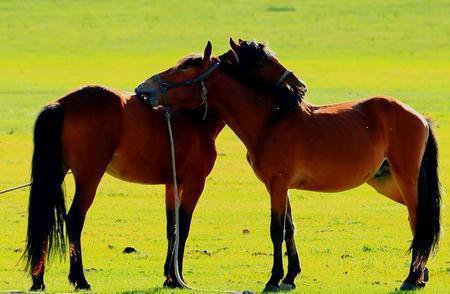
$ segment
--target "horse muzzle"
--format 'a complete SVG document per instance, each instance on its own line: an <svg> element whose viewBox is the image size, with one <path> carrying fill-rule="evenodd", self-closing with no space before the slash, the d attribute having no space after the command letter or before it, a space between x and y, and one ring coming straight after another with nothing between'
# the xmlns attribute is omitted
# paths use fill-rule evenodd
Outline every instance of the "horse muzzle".
<svg viewBox="0 0 450 294"><path fill-rule="evenodd" d="M148 82L144 82L139 85L135 88L135 92L138 96L142 97L144 101L148 104L153 107L156 107L160 105L158 98L161 95L159 87L156 87L147 83Z"/></svg>

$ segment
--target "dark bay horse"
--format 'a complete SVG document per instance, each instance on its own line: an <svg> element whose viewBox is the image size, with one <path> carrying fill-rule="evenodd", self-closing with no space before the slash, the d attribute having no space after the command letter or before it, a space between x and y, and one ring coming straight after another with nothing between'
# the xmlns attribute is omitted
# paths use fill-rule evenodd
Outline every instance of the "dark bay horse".
<svg viewBox="0 0 450 294"><path fill-rule="evenodd" d="M209 41L202 56L190 56L182 60L172 68L151 77L138 87L137 92L146 93L154 105L169 106L173 109L193 109L204 103L199 97L202 87L208 88L207 102L210 108L220 115L246 146L248 153L248 159L256 175L265 185L271 196L271 220L270 233L274 250L272 274L266 285L266 290L294 289L294 280L301 270L294 239L294 227L292 219L288 190L293 189L327 192L343 191L367 183L384 195L407 206L410 225L414 237L411 245L412 259L409 273L401 288L406 290L423 287L428 279L427 261L430 254L438 245L440 230L440 187L438 175L437 144L430 123L413 109L393 98L379 97L331 105L317 106L301 101L280 117L276 111L280 102L278 97L251 87L231 74L225 61L211 56L212 47ZM267 76L280 76L285 70L271 53L258 46L252 46L257 58L252 62L255 66L252 72ZM288 255L288 273L284 276L281 246L285 239ZM232 45L235 62L242 62L242 43ZM208 76L201 87L198 83L185 83L204 77L206 72ZM291 91L300 92L294 84Z"/></svg>
<svg viewBox="0 0 450 294"><path fill-rule="evenodd" d="M125 181L146 184L166 184L166 206L168 249L164 270L166 278L164 285L170 287L178 286L174 278L172 259L174 236L174 221L173 216L174 206L172 176L167 128L165 124L163 110L151 108L135 95L114 91L98 86L88 86L68 94L43 109L36 121L34 135L34 151L32 163L32 185L30 195L27 241L25 255L33 282L32 290L44 290L44 268L46 257L56 249L63 254L65 250L64 220L66 223L69 242L70 264L69 280L78 289L90 289L83 272L80 238L86 214L94 199L99 182L105 172ZM224 121L210 111L203 122L200 113L189 111L173 111L174 138L177 143L176 154L179 193L181 197L180 209L181 227L180 262L189 230L192 214L204 187L206 177L212 169L216 159L215 139L224 126ZM76 187L75 195L69 211L66 216L62 186L65 175L69 169L73 171Z"/></svg>
<svg viewBox="0 0 450 294"><path fill-rule="evenodd" d="M125 181L146 184L166 184L166 209L168 246L164 272L166 278L164 285L168 287L180 287L175 278L172 256L174 241L174 204L168 133L164 120L164 112L162 108L154 109L145 104L140 97L98 86L87 86L66 95L43 109L36 120L34 136L35 147L32 164L32 184L30 196L28 229L25 256L33 281L32 290L44 290L44 272L46 258L54 253L64 254L65 246L64 221L66 225L69 242L70 264L69 281L75 285L76 289L89 289L83 270L80 237L87 212L93 202L98 184L105 172ZM178 191L180 198L180 242L179 253L181 273L185 243L189 232L193 212L204 187L205 180L213 167L216 159L215 139L226 123L212 111L208 111L203 120L204 108L191 111L181 110L172 112L177 167ZM75 179L76 189L72 205L66 216L63 191L61 187L68 169L72 170ZM284 95L279 78L255 74L253 83ZM230 59L232 50L223 55ZM291 76L286 76L286 81L293 83ZM246 66L238 66L242 71Z"/></svg>

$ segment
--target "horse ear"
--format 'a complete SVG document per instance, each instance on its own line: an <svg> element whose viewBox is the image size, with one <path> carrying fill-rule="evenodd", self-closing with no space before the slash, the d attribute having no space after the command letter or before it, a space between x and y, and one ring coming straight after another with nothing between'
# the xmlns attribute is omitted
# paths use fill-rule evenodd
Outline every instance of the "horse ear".
<svg viewBox="0 0 450 294"><path fill-rule="evenodd" d="M229 42L231 47L233 51L238 52L239 48L239 45L235 43L231 37L230 38Z"/></svg>
<svg viewBox="0 0 450 294"><path fill-rule="evenodd" d="M204 50L203 59L203 61L209 61L210 57L211 57L212 49L212 45L210 41L208 41L206 46Z"/></svg>
<svg viewBox="0 0 450 294"><path fill-rule="evenodd" d="M238 40L240 44L244 42L240 37Z"/></svg>

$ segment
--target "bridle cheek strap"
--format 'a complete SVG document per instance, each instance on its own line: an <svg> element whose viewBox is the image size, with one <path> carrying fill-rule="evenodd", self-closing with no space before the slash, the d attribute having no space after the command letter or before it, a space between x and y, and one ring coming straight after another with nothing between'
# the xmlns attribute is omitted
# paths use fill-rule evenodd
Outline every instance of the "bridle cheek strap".
<svg viewBox="0 0 450 294"><path fill-rule="evenodd" d="M159 73L156 77L162 95L163 101L163 107L166 111L167 112L169 111L167 95L168 88L169 90L168 84L162 81L160 76Z"/></svg>
<svg viewBox="0 0 450 294"><path fill-rule="evenodd" d="M287 69L285 71L280 78L276 84L276 86L278 86L291 74L293 74L293 72L292 72Z"/></svg>

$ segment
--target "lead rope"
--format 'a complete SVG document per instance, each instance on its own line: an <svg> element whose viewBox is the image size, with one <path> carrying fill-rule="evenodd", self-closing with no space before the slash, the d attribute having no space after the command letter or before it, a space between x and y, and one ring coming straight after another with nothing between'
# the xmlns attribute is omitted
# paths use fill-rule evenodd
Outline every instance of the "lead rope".
<svg viewBox="0 0 450 294"><path fill-rule="evenodd" d="M171 161L173 177L173 185L175 205L175 236L174 253L174 257L175 277L179 284L184 288L194 290L184 283L184 282L181 278L179 271L178 259L179 241L180 236L179 229L179 198L177 185L176 168L175 154L173 137L171 123L171 116L170 111L166 106L165 111L165 116L167 124L169 136L170 143Z"/></svg>
<svg viewBox="0 0 450 294"><path fill-rule="evenodd" d="M178 257L179 241L180 237L179 224L179 198L177 186L176 166L175 157L174 142L171 123L171 114L169 108L165 107L165 118L167 125L169 137L170 144L171 162L172 167L173 179L175 211L175 230L174 257L174 261L175 277L177 281L183 288L195 291L206 292L226 293L231 294L252 294L252 291L246 290L242 292L230 290L201 289L197 289L189 286L182 280L179 270ZM202 98L206 104L206 99Z"/></svg>
<svg viewBox="0 0 450 294"><path fill-rule="evenodd" d="M21 189L28 187L32 185L32 181L28 182L21 185L20 185L12 187L2 190L0 190L0 194L6 194L6 193ZM67 175L72 173L72 171L70 171L65 174Z"/></svg>

